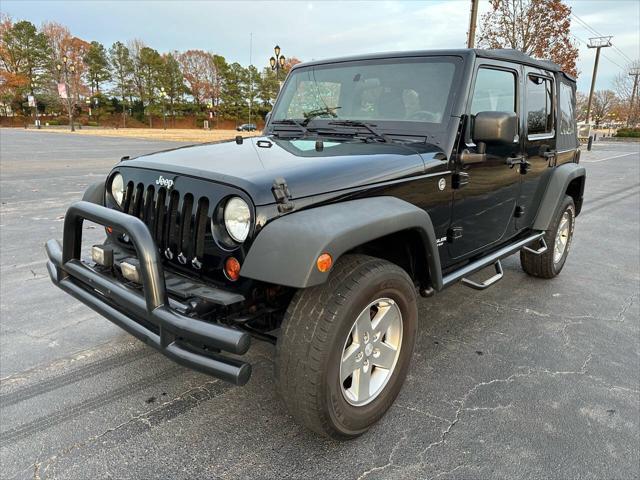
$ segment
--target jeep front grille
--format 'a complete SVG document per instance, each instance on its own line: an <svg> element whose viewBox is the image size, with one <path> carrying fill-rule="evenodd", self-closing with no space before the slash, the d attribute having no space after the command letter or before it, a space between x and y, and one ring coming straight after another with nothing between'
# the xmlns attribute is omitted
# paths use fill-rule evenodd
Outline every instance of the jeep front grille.
<svg viewBox="0 0 640 480"><path fill-rule="evenodd" d="M156 188L152 185L146 186L142 183L136 184L130 180L126 188L123 203L123 211L142 220L148 227L152 234L160 251L170 260L175 258L182 264L190 263L194 267L199 269L203 258L209 217L209 198L201 197L196 200L192 194L188 193L182 196L177 190L168 191L164 186Z"/></svg>

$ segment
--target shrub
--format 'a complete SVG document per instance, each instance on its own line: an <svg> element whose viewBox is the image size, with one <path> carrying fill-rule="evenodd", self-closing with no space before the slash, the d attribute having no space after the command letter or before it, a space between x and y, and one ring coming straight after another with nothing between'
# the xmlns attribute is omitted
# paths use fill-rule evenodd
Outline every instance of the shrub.
<svg viewBox="0 0 640 480"><path fill-rule="evenodd" d="M618 137L627 137L640 138L640 128L624 128L618 130L615 136Z"/></svg>

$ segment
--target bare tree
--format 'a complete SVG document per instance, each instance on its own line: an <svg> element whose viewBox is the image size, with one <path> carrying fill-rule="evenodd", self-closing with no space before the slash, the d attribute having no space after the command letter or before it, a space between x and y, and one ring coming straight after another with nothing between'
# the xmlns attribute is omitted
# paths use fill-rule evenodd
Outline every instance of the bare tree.
<svg viewBox="0 0 640 480"><path fill-rule="evenodd" d="M595 92L592 104L592 114L596 122L597 126L609 115L616 106L618 102L618 98L614 92L610 90L602 90Z"/></svg>
<svg viewBox="0 0 640 480"><path fill-rule="evenodd" d="M640 61L636 60L628 65L623 72L619 73L614 80L614 89L621 102L621 112L626 118L628 125L634 125L640 121L640 81L638 82L633 100L633 106L631 103L635 78L628 73L640 70Z"/></svg>

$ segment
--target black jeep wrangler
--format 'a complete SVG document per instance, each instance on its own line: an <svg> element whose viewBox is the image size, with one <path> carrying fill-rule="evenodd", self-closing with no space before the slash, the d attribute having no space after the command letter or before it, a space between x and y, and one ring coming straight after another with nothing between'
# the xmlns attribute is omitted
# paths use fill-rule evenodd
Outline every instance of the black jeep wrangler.
<svg viewBox="0 0 640 480"><path fill-rule="evenodd" d="M280 395L294 417L314 431L340 439L361 435L386 412L396 397L408 372L418 326L417 292L426 298L458 282L475 289L485 289L502 279L501 259L518 252L524 272L543 279L556 276L565 264L583 197L586 170L580 166L575 117L575 81L554 65L511 50L444 50L371 55L295 65L286 79L261 137L170 150L119 161L104 182L94 185L65 214L63 247L52 239L46 244L49 274L56 285L141 340L181 364L238 385L248 382L252 368L240 357L249 349L251 337L276 344L275 374ZM85 219L105 226L107 241L91 248L91 260L81 260L82 223ZM485 282L468 278L485 267L496 269Z"/></svg>

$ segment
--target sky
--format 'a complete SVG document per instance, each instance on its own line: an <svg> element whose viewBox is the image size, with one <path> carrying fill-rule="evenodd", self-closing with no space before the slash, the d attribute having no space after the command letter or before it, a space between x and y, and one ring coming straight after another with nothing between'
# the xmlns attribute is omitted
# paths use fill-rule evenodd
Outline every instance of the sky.
<svg viewBox="0 0 640 480"><path fill-rule="evenodd" d="M303 61L385 51L416 50L465 47L470 11L470 0L424 1L259 1L185 1L111 0L59 1L1 0L0 10L15 19L26 19L37 25L47 21L54 21L66 25L74 35L89 41L96 40L108 47L117 40L123 41L138 38L162 53L175 50L202 49L222 55L230 62L236 61L243 65L267 66L275 44L279 44L285 56L294 56ZM580 48L578 89L585 92L589 90L596 50L585 47L587 40L597 34L612 35L615 48L603 49L597 77L596 90L612 88L615 76L625 71L629 61L640 59L640 0L575 0L566 2L572 9L572 35ZM489 1L480 0L480 15L489 9Z"/></svg>

